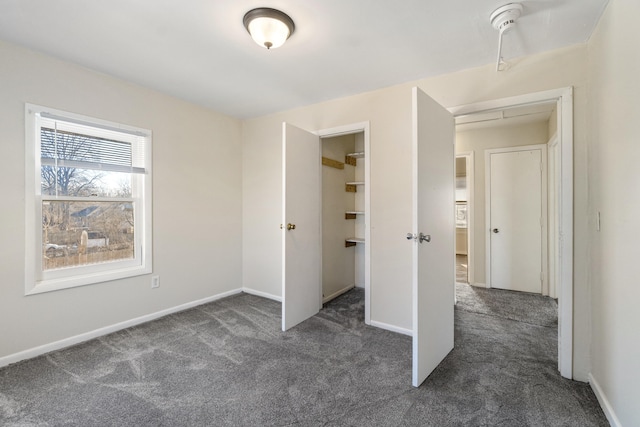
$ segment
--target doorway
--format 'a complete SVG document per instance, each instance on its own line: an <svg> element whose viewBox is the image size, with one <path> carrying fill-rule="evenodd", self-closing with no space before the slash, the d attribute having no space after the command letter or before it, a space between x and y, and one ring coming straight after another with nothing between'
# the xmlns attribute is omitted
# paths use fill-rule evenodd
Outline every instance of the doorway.
<svg viewBox="0 0 640 427"><path fill-rule="evenodd" d="M474 284L473 253L474 231L473 227L474 193L474 151L463 151L461 152L456 152L455 179L455 232L456 283Z"/></svg>
<svg viewBox="0 0 640 427"><path fill-rule="evenodd" d="M364 289L365 285L365 225L368 212L365 210L364 191L366 186L364 170L365 153L363 132L321 138L322 170L322 303L326 303L356 287Z"/></svg>
<svg viewBox="0 0 640 427"><path fill-rule="evenodd" d="M455 107L448 109L453 113L458 125L470 122L487 123L507 117L516 118L519 114L527 115L541 105L553 105L554 109L549 121L554 121L557 131L555 136L556 140L552 140L548 143L558 145L554 151L555 173L551 182L552 188L550 192L555 198L552 214L555 218L555 222L549 232L549 247L553 248L550 254L554 268L552 272L558 301L558 369L564 378L573 378L573 358L573 88L569 88L551 90ZM488 231L481 220L483 234Z"/></svg>
<svg viewBox="0 0 640 427"><path fill-rule="evenodd" d="M319 137L320 149L323 157L322 186L322 278L319 291L324 303L355 287L364 287L365 300L364 309L365 324L371 325L370 304L370 256L371 252L370 215L370 140L369 121L321 130L315 132ZM331 265L341 265L340 272L332 271ZM339 169L342 162L344 169ZM338 188L333 190L328 187Z"/></svg>

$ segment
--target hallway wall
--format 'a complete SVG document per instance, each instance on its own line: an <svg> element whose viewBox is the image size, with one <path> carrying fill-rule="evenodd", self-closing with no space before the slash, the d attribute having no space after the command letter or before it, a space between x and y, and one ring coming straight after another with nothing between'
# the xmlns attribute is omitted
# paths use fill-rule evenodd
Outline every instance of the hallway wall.
<svg viewBox="0 0 640 427"><path fill-rule="evenodd" d="M637 163L640 158L640 130L638 123L640 116L640 81L637 74L640 69L640 51L638 44L640 29L636 22L640 14L640 2L633 0L612 0L589 43L589 204L589 275L592 297L592 382L608 401L600 402L616 416L610 419L613 425L628 426L640 426L640 336L637 329L640 324L638 273L638 237L640 233L640 189ZM600 211L600 231L597 230L597 215Z"/></svg>

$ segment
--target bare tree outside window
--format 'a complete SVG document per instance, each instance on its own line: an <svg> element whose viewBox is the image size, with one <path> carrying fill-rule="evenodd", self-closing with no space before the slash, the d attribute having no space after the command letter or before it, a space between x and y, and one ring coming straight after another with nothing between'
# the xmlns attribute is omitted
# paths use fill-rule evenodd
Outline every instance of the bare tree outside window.
<svg viewBox="0 0 640 427"><path fill-rule="evenodd" d="M44 270L134 258L134 212L131 197L131 177L129 173L97 170L86 167L106 161L120 161L120 157L127 158L129 146L120 142L81 134L41 127L41 189L43 196L55 196L54 200L42 200L43 266ZM104 198L125 199L121 201L105 201ZM95 197L95 202L86 200Z"/></svg>

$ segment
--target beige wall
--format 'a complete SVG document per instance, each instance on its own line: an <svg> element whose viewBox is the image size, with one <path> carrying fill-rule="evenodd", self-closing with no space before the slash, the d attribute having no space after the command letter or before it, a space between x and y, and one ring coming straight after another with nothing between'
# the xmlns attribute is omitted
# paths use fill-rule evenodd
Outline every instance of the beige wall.
<svg viewBox="0 0 640 427"><path fill-rule="evenodd" d="M241 151L241 127L239 121L155 92L0 41L0 117L2 160L0 179L3 183L0 236L0 358L43 345L241 287ZM25 143L24 102L37 104L153 130L153 231L154 273L160 276L161 288L151 290L149 275L24 297L25 209L24 205Z"/></svg>
<svg viewBox="0 0 640 427"><path fill-rule="evenodd" d="M574 339L574 376L586 381L589 370L589 297L587 285L586 170L586 81L587 45L579 45L514 61L509 72L497 73L491 65L427 79L244 121L243 126L243 222L244 231L243 271L244 286L280 296L281 274L280 235L279 230L281 198L281 122L286 121L311 131L364 121L371 121L371 310L372 321L406 330L411 330L411 245L402 245L401 240L411 228L411 167L411 87L417 85L443 105L448 107L546 90L574 86L574 95L575 225L574 250L575 254Z"/></svg>
<svg viewBox="0 0 640 427"><path fill-rule="evenodd" d="M490 127L471 130L456 133L456 152L474 152L474 215L473 222L474 242L473 257L472 261L474 266L474 285L486 286L486 242L485 187L485 151L489 149L541 144L546 144L548 140L548 122L535 123L501 127Z"/></svg>
<svg viewBox="0 0 640 427"><path fill-rule="evenodd" d="M640 311L638 305L640 294L638 259L638 238L640 234L640 190L638 170L640 155L640 130L638 123L640 116L640 50L638 46L640 35L637 19L640 15L640 2L633 0L612 0L589 43L590 142L589 147L589 268L592 297L592 374L622 426L640 426L640 332ZM601 232L596 231L596 213L601 211Z"/></svg>
<svg viewBox="0 0 640 427"><path fill-rule="evenodd" d="M372 321L406 330L411 328L410 293L411 269L406 267L411 255L411 247L404 237L411 228L411 212L405 208L411 201L411 92L410 85L406 85L327 102L308 107L245 121L243 125L243 176L244 242L248 245L243 252L243 278L245 287L279 297L281 293L281 240L279 227L282 202L281 187L282 166L281 153L281 123L286 120L296 126L309 130L317 130L366 121L371 123L370 153L371 171L371 282L371 313L379 313ZM249 244L249 240L258 241L257 245ZM400 266L390 270L387 265Z"/></svg>

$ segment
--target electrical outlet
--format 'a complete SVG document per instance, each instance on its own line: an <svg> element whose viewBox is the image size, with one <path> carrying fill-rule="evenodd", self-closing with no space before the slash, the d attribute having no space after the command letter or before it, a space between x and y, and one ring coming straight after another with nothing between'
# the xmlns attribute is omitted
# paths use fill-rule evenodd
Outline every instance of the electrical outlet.
<svg viewBox="0 0 640 427"><path fill-rule="evenodd" d="M151 288L159 288L160 286L159 276L152 276L151 281Z"/></svg>

